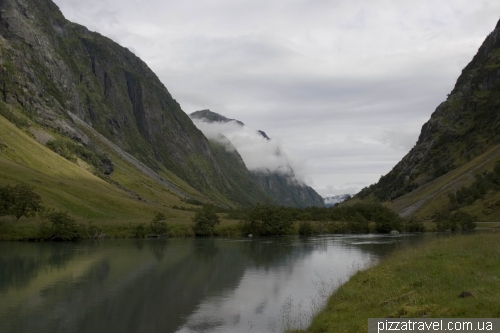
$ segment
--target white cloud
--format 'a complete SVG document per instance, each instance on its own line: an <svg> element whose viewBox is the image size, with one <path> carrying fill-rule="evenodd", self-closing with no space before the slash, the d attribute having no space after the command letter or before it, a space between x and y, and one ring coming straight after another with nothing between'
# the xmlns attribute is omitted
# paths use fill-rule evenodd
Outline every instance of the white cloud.
<svg viewBox="0 0 500 333"><path fill-rule="evenodd" d="M304 173L304 165L300 163L297 159L289 158L280 140L273 138L269 140L265 138L255 129L246 125L242 126L234 121L226 122L208 122L204 120L197 119L193 119L193 123L202 131L207 138L220 142L230 151L234 148L238 151L249 171L276 172L293 175L295 179L301 183L305 182ZM225 137L231 142L232 146L225 144ZM293 173L289 172L291 167ZM222 139L219 134L223 135Z"/></svg>

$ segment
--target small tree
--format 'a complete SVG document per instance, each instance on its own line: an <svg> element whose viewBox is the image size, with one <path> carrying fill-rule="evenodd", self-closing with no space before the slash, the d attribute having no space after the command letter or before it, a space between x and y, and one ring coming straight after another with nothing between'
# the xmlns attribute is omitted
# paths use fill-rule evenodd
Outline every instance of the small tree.
<svg viewBox="0 0 500 333"><path fill-rule="evenodd" d="M471 215L463 211L457 211L452 217L460 227L462 231L469 231L475 229L476 225L474 216Z"/></svg>
<svg viewBox="0 0 500 333"><path fill-rule="evenodd" d="M162 213L160 212L161 213L157 213L157 214L150 223L150 224L149 228L152 235L161 236L166 235L168 231L168 227L166 222L165 222L167 217Z"/></svg>
<svg viewBox="0 0 500 333"><path fill-rule="evenodd" d="M396 230L400 231L402 230L401 225L401 218L395 213L391 211L387 210L380 210L373 215L373 218L376 224L376 231L379 233L388 233L392 231L392 230Z"/></svg>
<svg viewBox="0 0 500 333"><path fill-rule="evenodd" d="M366 220L359 212L355 212L355 213L347 218L348 222L347 223L347 227L351 233L368 233L370 232L369 225L369 221Z"/></svg>
<svg viewBox="0 0 500 333"><path fill-rule="evenodd" d="M438 231L445 231L453 228L451 220L451 215L449 211L443 211L435 214L434 213L433 219L436 224L436 227Z"/></svg>
<svg viewBox="0 0 500 333"><path fill-rule="evenodd" d="M24 183L20 183L13 187L8 185L0 189L0 215L10 215L14 217L18 220L23 216L28 217L34 216L42 207L40 196L34 192L34 188Z"/></svg>
<svg viewBox="0 0 500 333"><path fill-rule="evenodd" d="M198 210L192 220L195 224L193 228L195 235L200 236L205 236L212 235L214 231L216 225L220 225L220 219L216 213L215 208L211 205L203 205L202 209Z"/></svg>
<svg viewBox="0 0 500 333"><path fill-rule="evenodd" d="M425 231L425 229L422 221L414 217L412 217L410 218L405 220L404 223L404 230L408 232L421 232Z"/></svg>

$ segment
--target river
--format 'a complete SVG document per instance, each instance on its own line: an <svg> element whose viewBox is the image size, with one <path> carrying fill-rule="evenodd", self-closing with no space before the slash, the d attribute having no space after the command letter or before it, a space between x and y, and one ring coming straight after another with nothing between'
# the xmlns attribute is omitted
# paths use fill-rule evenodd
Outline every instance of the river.
<svg viewBox="0 0 500 333"><path fill-rule="evenodd" d="M0 333L53 333L57 332L106 333L148 332L177 333L204 332L280 332L284 325L307 327L312 312L318 308L335 286L349 278L357 269L376 262L381 257L397 249L417 244L435 238L435 234L403 234L399 235L336 235L312 237L285 237L242 239L226 239L220 238L188 239L108 240L73 243L32 243L10 242L0 243Z"/></svg>

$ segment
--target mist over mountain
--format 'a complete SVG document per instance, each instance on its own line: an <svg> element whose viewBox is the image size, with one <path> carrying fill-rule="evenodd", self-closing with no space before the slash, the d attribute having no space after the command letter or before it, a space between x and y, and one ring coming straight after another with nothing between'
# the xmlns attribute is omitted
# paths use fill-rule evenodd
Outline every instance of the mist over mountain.
<svg viewBox="0 0 500 333"><path fill-rule="evenodd" d="M198 112L190 114L196 127L202 131L206 137L217 141L220 134L224 135L238 151L249 170L263 172L278 172L283 174L292 176L295 180L301 183L305 183L305 178L302 173L303 169L303 165L290 159L283 149L281 142L278 140L269 138L266 133L243 124L241 121L230 119L212 112L210 117L206 117ZM227 148L232 150L232 147Z"/></svg>
<svg viewBox="0 0 500 333"><path fill-rule="evenodd" d="M340 195L332 195L334 196L323 197L325 204L326 207L331 207L344 201L351 197L351 195L349 194L342 194Z"/></svg>
<svg viewBox="0 0 500 333"><path fill-rule="evenodd" d="M194 111L190 116L195 125L204 133L206 137L224 146L230 152L236 149L247 167L264 190L277 201L284 205L291 206L293 201L298 206L316 205L323 206L323 200L314 190L305 184L304 168L302 164L290 158L284 151L280 141L269 137L263 130L257 130L237 120L228 118L209 110ZM287 193L295 193L288 197ZM231 143L229 146L226 140Z"/></svg>

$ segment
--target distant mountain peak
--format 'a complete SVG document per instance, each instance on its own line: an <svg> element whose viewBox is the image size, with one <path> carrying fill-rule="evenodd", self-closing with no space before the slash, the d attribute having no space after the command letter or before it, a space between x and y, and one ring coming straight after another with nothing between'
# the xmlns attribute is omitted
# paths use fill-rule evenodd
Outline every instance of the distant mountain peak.
<svg viewBox="0 0 500 333"><path fill-rule="evenodd" d="M258 130L258 133L263 137L268 140L270 140L270 139L264 131Z"/></svg>
<svg viewBox="0 0 500 333"><path fill-rule="evenodd" d="M241 126L242 126L246 125L241 121L229 118L214 112L208 109L206 109L202 110L196 111L190 114L191 119L199 119L204 120L210 122L223 122L221 123L235 122Z"/></svg>

